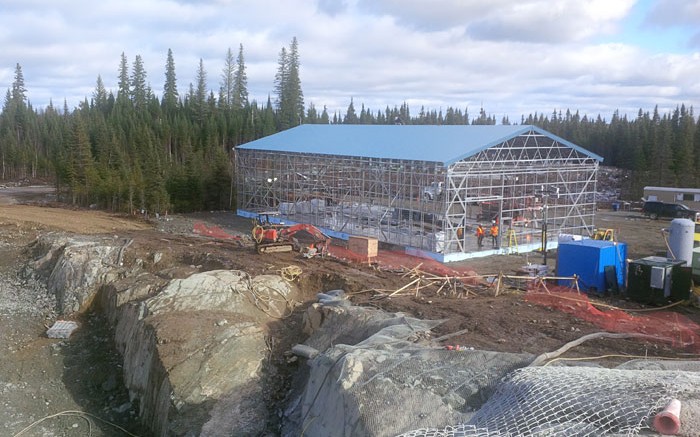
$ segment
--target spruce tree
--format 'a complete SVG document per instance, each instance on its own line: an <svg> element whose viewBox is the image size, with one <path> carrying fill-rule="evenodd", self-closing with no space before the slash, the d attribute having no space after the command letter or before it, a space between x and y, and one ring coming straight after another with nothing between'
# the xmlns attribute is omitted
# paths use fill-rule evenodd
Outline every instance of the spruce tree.
<svg viewBox="0 0 700 437"><path fill-rule="evenodd" d="M275 91L277 95L277 112L279 129L284 130L302 123L304 115L304 101L299 74L300 65L297 40L294 36L288 52L284 46L280 52L278 63L278 68L275 80Z"/></svg>
<svg viewBox="0 0 700 437"><path fill-rule="evenodd" d="M12 88L11 95L12 101L18 104L22 105L26 105L27 100L26 93L27 91L25 85L22 69L18 62L15 69L14 80L12 84Z"/></svg>
<svg viewBox="0 0 700 437"><path fill-rule="evenodd" d="M343 124L358 124L359 122L354 106L353 98L351 96L351 100L346 112L346 114L343 120Z"/></svg>
<svg viewBox="0 0 700 437"><path fill-rule="evenodd" d="M281 119L283 116L283 111L287 111L288 103L286 98L287 94L286 90L288 81L289 71L287 51L285 47L282 47L278 57L278 66L275 78L274 88L276 96L276 100L275 102L277 113ZM290 127L286 125L279 130L285 129Z"/></svg>
<svg viewBox="0 0 700 437"><path fill-rule="evenodd" d="M104 86L103 80L99 74L98 76L95 90L93 93L93 102L95 107L102 111L106 110L107 104L107 92Z"/></svg>
<svg viewBox="0 0 700 437"><path fill-rule="evenodd" d="M69 146L70 167L72 171L69 177L69 184L72 196L72 203L85 205L90 203L93 198L93 191L98 182L98 175L96 171L86 126L84 120L77 114L73 119L72 131Z"/></svg>
<svg viewBox="0 0 700 437"><path fill-rule="evenodd" d="M207 91L206 72L203 65L203 61L200 57L199 65L196 77L197 85L193 95L194 101L192 102L196 121L201 124L205 122L207 110L207 99L208 95Z"/></svg>
<svg viewBox="0 0 700 437"><path fill-rule="evenodd" d="M304 98L301 85L300 72L300 63L297 38L293 37L290 47L288 60L289 62L287 90L293 111L294 117L299 119L298 123L297 120L293 120L295 124L300 123L304 115Z"/></svg>
<svg viewBox="0 0 700 437"><path fill-rule="evenodd" d="M239 50L236 62L236 68L234 76L233 99L232 103L235 108L243 108L249 104L248 98L247 79L246 67L243 52L243 45L240 43Z"/></svg>
<svg viewBox="0 0 700 437"><path fill-rule="evenodd" d="M119 70L118 83L117 101L123 102L129 99L131 95L130 90L130 84L128 68L128 63L126 55L122 51Z"/></svg>
<svg viewBox="0 0 700 437"><path fill-rule="evenodd" d="M130 83L132 100L136 108L140 110L146 108L149 91L148 90L146 80L147 75L144 67L142 58L140 55L136 55L134 62Z"/></svg>
<svg viewBox="0 0 700 437"><path fill-rule="evenodd" d="M227 51L224 63L224 66L221 77L221 81L219 101L222 108L232 108L234 97L234 86L236 69L236 65L231 48L229 47Z"/></svg>
<svg viewBox="0 0 700 437"><path fill-rule="evenodd" d="M315 124L318 123L318 119L319 117L316 109L314 104L313 103L309 103L309 104L306 115L306 119L307 123L311 124Z"/></svg>
<svg viewBox="0 0 700 437"><path fill-rule="evenodd" d="M162 103L163 108L168 112L172 112L177 107L178 99L178 94L176 80L175 64L174 62L172 50L168 48L165 71L165 79Z"/></svg>

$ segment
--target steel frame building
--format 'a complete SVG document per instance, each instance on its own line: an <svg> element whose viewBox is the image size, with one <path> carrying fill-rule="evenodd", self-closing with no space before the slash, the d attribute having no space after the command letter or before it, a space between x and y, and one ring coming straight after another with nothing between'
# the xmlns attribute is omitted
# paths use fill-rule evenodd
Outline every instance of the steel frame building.
<svg viewBox="0 0 700 437"><path fill-rule="evenodd" d="M303 125L236 148L238 214L247 216L270 212L279 221L313 224L340 238L356 235L368 236L403 247L410 253L446 261L453 261L496 253L528 251L555 246L559 234L590 235L594 227L595 199L598 166L602 158L535 126L447 126ZM487 231L494 222L501 228L498 238L486 237L483 248L478 247L474 229L480 222Z"/></svg>

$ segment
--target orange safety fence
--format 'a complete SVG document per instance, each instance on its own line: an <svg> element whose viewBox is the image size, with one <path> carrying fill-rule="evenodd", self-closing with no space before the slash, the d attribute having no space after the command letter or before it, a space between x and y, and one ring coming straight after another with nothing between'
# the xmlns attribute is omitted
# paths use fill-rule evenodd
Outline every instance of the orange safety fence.
<svg viewBox="0 0 700 437"><path fill-rule="evenodd" d="M430 258L425 258L413 256L400 251L379 250L377 256L369 258L351 251L346 248L341 246L331 245L329 249L330 255L335 258L348 262L359 263L371 263L384 270L401 270L417 268L421 271L438 276L461 277L478 276L474 271L465 269L453 269L438 261Z"/></svg>
<svg viewBox="0 0 700 437"><path fill-rule="evenodd" d="M562 311L589 322L609 332L620 333L637 333L649 335L657 338L661 341L693 353L700 353L700 325L683 315L676 312L661 310L644 314L635 315L618 308L597 308L590 300L586 294L576 292L566 287L547 285L547 290L536 289L528 291L525 297L526 301L556 309Z"/></svg>
<svg viewBox="0 0 700 437"><path fill-rule="evenodd" d="M541 281L531 281L532 287L525 296L526 301L559 310L591 323L609 332L622 333L639 333L655 337L664 342L671 343L674 347L683 348L693 353L700 353L700 326L685 316L673 311L659 311L642 315L634 315L617 308L600 309L591 302L587 295L563 286L548 285L544 288ZM369 259L365 256L355 253L342 246L331 245L329 248L330 256L346 262L363 263L370 262L384 270L401 270L417 268L421 271L439 276L460 277L475 277L474 282L479 282L478 275L473 271L466 269L453 269L433 259L413 256L400 251L379 250L377 256ZM198 221L194 226L194 233L219 239L240 240L240 236L230 234L217 226L208 226Z"/></svg>
<svg viewBox="0 0 700 437"><path fill-rule="evenodd" d="M219 239L230 240L239 240L242 238L236 235L232 235L228 233L221 228L217 226L208 226L201 222L196 222L193 227L193 231L194 233Z"/></svg>

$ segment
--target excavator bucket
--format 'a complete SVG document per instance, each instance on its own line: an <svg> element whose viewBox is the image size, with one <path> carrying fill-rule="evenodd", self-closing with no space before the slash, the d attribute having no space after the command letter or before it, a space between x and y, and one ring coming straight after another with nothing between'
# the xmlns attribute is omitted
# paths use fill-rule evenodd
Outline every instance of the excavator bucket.
<svg viewBox="0 0 700 437"><path fill-rule="evenodd" d="M594 231L593 238L595 240L614 241L614 230L612 229L597 229Z"/></svg>

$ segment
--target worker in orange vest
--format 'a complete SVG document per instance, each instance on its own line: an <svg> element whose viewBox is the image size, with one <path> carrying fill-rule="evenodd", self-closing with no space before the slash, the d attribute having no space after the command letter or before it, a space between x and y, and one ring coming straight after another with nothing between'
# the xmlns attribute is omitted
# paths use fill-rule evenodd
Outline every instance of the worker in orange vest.
<svg viewBox="0 0 700 437"><path fill-rule="evenodd" d="M485 235L485 232L481 224L478 224L478 225L476 229L476 233L478 248L481 249L483 244L483 239Z"/></svg>
<svg viewBox="0 0 700 437"><path fill-rule="evenodd" d="M497 246L499 229L497 224L494 220L490 229L490 234L492 238L492 243L494 248L498 247Z"/></svg>

